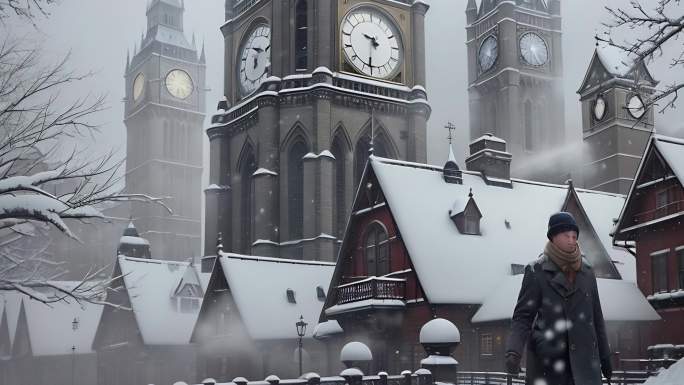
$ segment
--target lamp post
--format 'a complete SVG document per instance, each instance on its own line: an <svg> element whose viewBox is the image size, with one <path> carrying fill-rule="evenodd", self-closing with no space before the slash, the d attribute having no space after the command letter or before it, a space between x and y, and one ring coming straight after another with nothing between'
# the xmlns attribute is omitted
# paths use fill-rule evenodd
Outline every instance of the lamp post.
<svg viewBox="0 0 684 385"><path fill-rule="evenodd" d="M299 367L299 375L302 376L302 354L303 342L303 338L306 332L306 328L308 324L304 322L303 315L300 315L300 320L296 324L297 333L299 337L298 345Z"/></svg>
<svg viewBox="0 0 684 385"><path fill-rule="evenodd" d="M75 352L76 348L74 343L71 348L72 352L71 379L72 385L76 384L75 383ZM79 320L75 316L72 322L72 329L74 333L75 333L78 328L79 324Z"/></svg>

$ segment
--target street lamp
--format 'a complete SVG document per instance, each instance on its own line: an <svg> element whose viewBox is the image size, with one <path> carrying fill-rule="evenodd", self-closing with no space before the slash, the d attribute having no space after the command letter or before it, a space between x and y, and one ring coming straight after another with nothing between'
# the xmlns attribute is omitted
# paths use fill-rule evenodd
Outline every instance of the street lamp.
<svg viewBox="0 0 684 385"><path fill-rule="evenodd" d="M299 337L298 349L299 359L299 374L301 377L302 373L302 354L303 342L302 340L306 332L306 328L308 324L304 321L303 316L304 315L300 315L300 319L296 324L297 333Z"/></svg>
<svg viewBox="0 0 684 385"><path fill-rule="evenodd" d="M71 348L72 352L72 368L71 373L72 385L76 384L75 383L75 352L76 348L74 343ZM72 329L75 333L79 326L79 321L77 317L74 317L74 318L71 324L72 324Z"/></svg>

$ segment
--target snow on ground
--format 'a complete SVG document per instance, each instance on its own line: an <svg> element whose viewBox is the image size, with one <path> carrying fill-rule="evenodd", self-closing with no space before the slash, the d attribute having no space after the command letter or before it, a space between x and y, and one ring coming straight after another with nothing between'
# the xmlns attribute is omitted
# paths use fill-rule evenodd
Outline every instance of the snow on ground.
<svg viewBox="0 0 684 385"><path fill-rule="evenodd" d="M651 377L642 385L682 385L684 382L684 358L678 361L669 367L669 368L662 371L656 376Z"/></svg>

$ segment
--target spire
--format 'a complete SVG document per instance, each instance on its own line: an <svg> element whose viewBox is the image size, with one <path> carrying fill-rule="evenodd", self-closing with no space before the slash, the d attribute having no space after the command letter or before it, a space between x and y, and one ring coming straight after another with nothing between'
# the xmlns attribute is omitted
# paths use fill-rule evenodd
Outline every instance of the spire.
<svg viewBox="0 0 684 385"><path fill-rule="evenodd" d="M462 184L462 173L457 165L452 146L453 137L453 133L456 129L456 127L453 123L449 122L445 126L449 133L447 138L449 142L449 154L448 159L443 169L443 177L445 182L453 184Z"/></svg>
<svg viewBox="0 0 684 385"><path fill-rule="evenodd" d="M449 154L448 161L456 162L452 146L453 136L452 132L456 130L456 126L451 123L449 121L445 127L449 132L448 138L449 142Z"/></svg>
<svg viewBox="0 0 684 385"><path fill-rule="evenodd" d="M191 43L193 48L196 48L196 39L195 32L193 32L192 37L192 43Z"/></svg>
<svg viewBox="0 0 684 385"><path fill-rule="evenodd" d="M369 155L374 155L374 139L375 135L374 124L374 109L372 105L371 107L371 132L369 146Z"/></svg>
<svg viewBox="0 0 684 385"><path fill-rule="evenodd" d="M142 49L144 45L144 33L142 32L141 31L140 47Z"/></svg>
<svg viewBox="0 0 684 385"><path fill-rule="evenodd" d="M127 50L127 54L126 63L125 71L128 72L130 67L130 50Z"/></svg>
<svg viewBox="0 0 684 385"><path fill-rule="evenodd" d="M475 0L468 0L466 8L466 12L471 10L475 10L477 13L477 5Z"/></svg>
<svg viewBox="0 0 684 385"><path fill-rule="evenodd" d="M134 56L137 55L138 51L138 46L136 42L134 45Z"/></svg>
<svg viewBox="0 0 684 385"><path fill-rule="evenodd" d="M468 0L468 1L465 13L466 12L467 23L470 24L474 23L477 19L478 12L477 5L475 1L476 0Z"/></svg>
<svg viewBox="0 0 684 385"><path fill-rule="evenodd" d="M203 40L202 47L199 61L200 63L201 64L206 64L205 45Z"/></svg>

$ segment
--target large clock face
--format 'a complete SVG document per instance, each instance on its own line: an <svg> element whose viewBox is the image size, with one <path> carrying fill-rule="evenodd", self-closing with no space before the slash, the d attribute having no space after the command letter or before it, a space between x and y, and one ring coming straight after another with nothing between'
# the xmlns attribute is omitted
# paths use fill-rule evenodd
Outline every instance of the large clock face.
<svg viewBox="0 0 684 385"><path fill-rule="evenodd" d="M541 66L547 63L548 59L548 49L546 43L540 36L533 32L524 33L520 38L520 52L522 57L527 64L534 66Z"/></svg>
<svg viewBox="0 0 684 385"><path fill-rule="evenodd" d="M346 61L357 71L362 74L383 79L391 79L398 73L403 57L403 48L399 30L391 19L381 11L370 7L363 7L352 10L344 17L341 26L342 47Z"/></svg>
<svg viewBox="0 0 684 385"><path fill-rule="evenodd" d="M191 95L193 90L193 83L191 78L189 74L181 69L175 69L168 72L165 81L166 87L169 93L173 96L180 99L185 99Z"/></svg>
<svg viewBox="0 0 684 385"><path fill-rule="evenodd" d="M140 98L144 89L145 82L145 78L143 74L144 73L139 73L135 78L133 84L133 100L136 101Z"/></svg>
<svg viewBox="0 0 684 385"><path fill-rule="evenodd" d="M636 119L640 119L645 113L645 108L642 100L639 95L635 94L636 95L631 96L628 101L627 106L628 111L631 116Z"/></svg>
<svg viewBox="0 0 684 385"><path fill-rule="evenodd" d="M480 46L478 54L478 58L481 72L484 72L492 68L494 65L498 56L498 42L495 36L489 36L484 40Z"/></svg>
<svg viewBox="0 0 684 385"><path fill-rule="evenodd" d="M594 107L593 109L594 114L594 118L598 121L602 120L605 115L606 109L606 104L605 100L603 96L598 96L594 103Z"/></svg>
<svg viewBox="0 0 684 385"><path fill-rule="evenodd" d="M238 67L239 69L238 77L243 97L255 91L269 75L271 63L271 34L270 27L266 25L257 25L245 39L241 47Z"/></svg>

